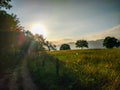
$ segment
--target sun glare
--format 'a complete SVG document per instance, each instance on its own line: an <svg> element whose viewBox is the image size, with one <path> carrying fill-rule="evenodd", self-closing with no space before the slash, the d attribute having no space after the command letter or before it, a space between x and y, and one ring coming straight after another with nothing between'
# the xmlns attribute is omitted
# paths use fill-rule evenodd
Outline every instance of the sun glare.
<svg viewBox="0 0 120 90"><path fill-rule="evenodd" d="M34 24L33 26L32 24L31 32L34 34L39 34L44 36L42 37L46 37L47 33L46 32L46 27L45 29L44 25L40 24Z"/></svg>

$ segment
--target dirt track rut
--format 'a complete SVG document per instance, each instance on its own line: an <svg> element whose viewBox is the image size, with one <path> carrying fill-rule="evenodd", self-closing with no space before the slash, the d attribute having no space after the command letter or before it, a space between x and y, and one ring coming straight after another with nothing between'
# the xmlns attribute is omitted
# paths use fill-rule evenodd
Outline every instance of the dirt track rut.
<svg viewBox="0 0 120 90"><path fill-rule="evenodd" d="M33 82L30 75L27 65L27 57L25 57L22 61L22 63L14 69L14 71L10 74L5 75L4 77L0 79L0 90L8 90L6 89L13 90L38 90L36 86Z"/></svg>

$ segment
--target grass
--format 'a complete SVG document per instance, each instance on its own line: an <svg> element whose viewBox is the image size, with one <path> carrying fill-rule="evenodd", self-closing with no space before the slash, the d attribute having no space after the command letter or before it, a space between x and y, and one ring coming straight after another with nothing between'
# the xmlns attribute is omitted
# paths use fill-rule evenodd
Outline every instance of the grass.
<svg viewBox="0 0 120 90"><path fill-rule="evenodd" d="M13 69L14 71L14 69L21 61L22 57L19 52L8 52L10 53L0 54L0 75L2 75L2 73L5 73L10 71L10 73Z"/></svg>
<svg viewBox="0 0 120 90"><path fill-rule="evenodd" d="M34 58L30 58L28 64L32 77L34 81L38 86L41 85L39 88L50 90L93 90L119 90L120 88L120 49L92 49L90 50L81 50L55 51L47 52L46 54L40 53L39 56L38 56ZM56 60L59 60L59 76L57 75L56 74ZM43 67L43 60L45 65Z"/></svg>

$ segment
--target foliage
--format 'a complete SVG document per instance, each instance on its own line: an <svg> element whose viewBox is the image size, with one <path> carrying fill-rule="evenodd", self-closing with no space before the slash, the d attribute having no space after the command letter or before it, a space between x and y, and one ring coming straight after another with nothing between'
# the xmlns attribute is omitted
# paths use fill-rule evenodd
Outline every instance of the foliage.
<svg viewBox="0 0 120 90"><path fill-rule="evenodd" d="M0 53L4 53L9 52L9 51L18 49L18 46L23 43L24 40L22 40L23 36L24 38L23 31L22 32L23 28L21 25L20 27L19 20L17 17L17 15L16 15L12 13L13 14L9 14L5 11L1 9L3 8L10 9L12 7L10 3L12 1L10 0L0 0L0 21L2 21L0 24L0 43L1 41L0 47L0 51L1 51Z"/></svg>
<svg viewBox="0 0 120 90"><path fill-rule="evenodd" d="M120 40L117 40L116 45L117 49L118 48L120 47Z"/></svg>
<svg viewBox="0 0 120 90"><path fill-rule="evenodd" d="M8 72L14 69L17 65L21 63L21 59L23 58L20 53L19 51L13 51L15 52L11 52L3 54L0 55L0 76L4 73Z"/></svg>
<svg viewBox="0 0 120 90"><path fill-rule="evenodd" d="M24 43L20 46L21 53L23 54L27 54L29 49L30 49L30 46L33 39L33 36L31 32L29 31L24 31L25 39Z"/></svg>
<svg viewBox="0 0 120 90"><path fill-rule="evenodd" d="M19 29L19 21L16 15L12 14L11 15L9 14L5 11L0 11L0 21L2 21L0 24L0 31L5 31L3 32L8 31L14 31L18 29Z"/></svg>
<svg viewBox="0 0 120 90"><path fill-rule="evenodd" d="M45 44L48 48L49 52L51 50L56 50L56 45L54 45L48 41L46 41Z"/></svg>
<svg viewBox="0 0 120 90"><path fill-rule="evenodd" d="M10 4L11 0L0 0L0 10L3 6L3 8L9 9L13 6Z"/></svg>
<svg viewBox="0 0 120 90"><path fill-rule="evenodd" d="M44 35L35 34L37 35L34 35L34 41L33 39L34 44L33 42L34 46L32 47L36 50L34 51L38 51L37 52L45 50L44 46L45 42L46 39L42 36Z"/></svg>
<svg viewBox="0 0 120 90"><path fill-rule="evenodd" d="M31 47L33 51L38 52L44 50L44 48L38 41L34 40L32 40L32 42L30 43L32 43Z"/></svg>
<svg viewBox="0 0 120 90"><path fill-rule="evenodd" d="M35 36L34 36L37 41L43 46L45 42L45 37L44 39L43 35L36 34Z"/></svg>
<svg viewBox="0 0 120 90"><path fill-rule="evenodd" d="M109 36L105 38L103 42L103 46L105 46L107 48L119 47L120 45L120 41L117 41L119 40L114 37L109 37Z"/></svg>
<svg viewBox="0 0 120 90"><path fill-rule="evenodd" d="M71 50L70 45L66 44L62 44L60 48L60 50L70 50L70 48Z"/></svg>
<svg viewBox="0 0 120 90"><path fill-rule="evenodd" d="M88 49L88 42L85 40L77 40L75 44L76 44L76 47L83 48L83 47L87 47Z"/></svg>
<svg viewBox="0 0 120 90"><path fill-rule="evenodd" d="M16 38L18 34L21 30L21 27L19 25L19 21L17 17L15 16L17 15L11 14L12 15L9 14L5 11L0 11L0 21L2 21L0 24L0 43L1 41L0 48L0 49L3 53L3 51L7 51L9 48L9 50L13 48L15 43L17 42L17 38Z"/></svg>

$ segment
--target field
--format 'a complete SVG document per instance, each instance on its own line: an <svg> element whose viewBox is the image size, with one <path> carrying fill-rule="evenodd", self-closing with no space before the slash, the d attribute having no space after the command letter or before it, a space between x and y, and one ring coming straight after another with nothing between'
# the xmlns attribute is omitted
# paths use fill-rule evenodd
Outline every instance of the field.
<svg viewBox="0 0 120 90"><path fill-rule="evenodd" d="M29 57L28 66L31 73L32 78L35 83L39 88L39 89L56 90L119 90L120 88L120 49L93 49L89 50L82 50L54 51L49 52L45 53L41 53L36 57Z"/></svg>

